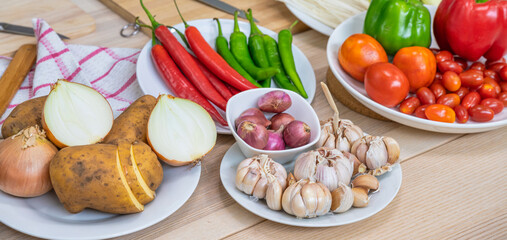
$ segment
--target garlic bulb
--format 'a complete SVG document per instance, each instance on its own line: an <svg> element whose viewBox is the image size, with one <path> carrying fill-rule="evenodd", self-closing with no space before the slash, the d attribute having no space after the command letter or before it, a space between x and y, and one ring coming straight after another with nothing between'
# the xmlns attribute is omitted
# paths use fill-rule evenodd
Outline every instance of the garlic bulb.
<svg viewBox="0 0 507 240"><path fill-rule="evenodd" d="M329 212L332 202L331 194L327 187L323 184L309 179L302 179L287 187L282 197L282 206L284 211L299 218L311 218L323 215Z"/></svg>
<svg viewBox="0 0 507 240"><path fill-rule="evenodd" d="M358 126L353 124L352 121L345 119L340 119L335 113L335 116L325 122L321 123L321 135L317 144L317 147L322 147L335 148L344 151L350 152L351 146L355 141L363 136L363 131Z"/></svg>
<svg viewBox="0 0 507 240"><path fill-rule="evenodd" d="M9 194L20 197L34 197L44 194L52 189L49 173L49 165L51 160L58 150L46 137L44 131L39 129L37 125L23 129L23 130L0 143L0 190Z"/></svg>
<svg viewBox="0 0 507 240"><path fill-rule="evenodd" d="M295 178L298 180L310 178L322 183L331 191L335 190L341 182L342 184L349 185L354 169L354 162L357 161L355 156L348 152L343 152L337 149L331 149L323 147L301 154L296 160L294 170Z"/></svg>
<svg viewBox="0 0 507 240"><path fill-rule="evenodd" d="M368 135L363 137L358 140L353 144L351 149L351 153L357 156L358 160L366 165L368 169L370 174L377 176L381 175L388 171L392 168L390 166L396 163L399 158L400 150L399 144L392 138L383 136L372 136Z"/></svg>
<svg viewBox="0 0 507 240"><path fill-rule="evenodd" d="M333 191L331 193L332 197L332 201L331 210L335 213L342 213L347 211L352 207L354 200L354 195L351 188L344 184L340 184L340 186Z"/></svg>
<svg viewBox="0 0 507 240"><path fill-rule="evenodd" d="M237 188L241 191L249 195L252 195L257 198L260 199L266 198L267 203L269 208L275 210L281 210L281 199L283 191L287 185L287 173L284 167L267 156L267 155L262 154L260 155L245 159L238 165L235 183Z"/></svg>

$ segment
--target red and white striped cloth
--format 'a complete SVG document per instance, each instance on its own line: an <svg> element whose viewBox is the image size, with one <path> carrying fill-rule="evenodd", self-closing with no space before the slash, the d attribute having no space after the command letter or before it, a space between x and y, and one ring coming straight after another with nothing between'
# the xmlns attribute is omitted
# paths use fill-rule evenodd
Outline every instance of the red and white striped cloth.
<svg viewBox="0 0 507 240"><path fill-rule="evenodd" d="M134 101L143 94L137 82L136 73L136 64L140 49L122 48L109 48L93 46L65 44L51 27L42 18L32 19L37 43L37 60L34 67L27 76L5 112L0 119L0 127L6 118L17 105L32 98L47 95L51 86L59 79L65 79L69 81L81 83L92 87L102 94L109 102L114 112L115 117L119 114ZM0 56L0 75L2 75L10 62L11 58Z"/></svg>

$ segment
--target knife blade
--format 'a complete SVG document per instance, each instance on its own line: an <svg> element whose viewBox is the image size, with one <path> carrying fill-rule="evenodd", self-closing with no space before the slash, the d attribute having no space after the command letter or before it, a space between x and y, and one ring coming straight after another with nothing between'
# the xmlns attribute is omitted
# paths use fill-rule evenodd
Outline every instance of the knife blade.
<svg viewBox="0 0 507 240"><path fill-rule="evenodd" d="M8 23L0 22L0 32L4 32L9 33L22 35L29 36L35 36L35 34L33 28L22 26L10 24ZM67 36L57 33L60 38L65 39L70 39Z"/></svg>
<svg viewBox="0 0 507 240"><path fill-rule="evenodd" d="M206 4L210 6L233 15L235 11L239 11L239 12L238 16L242 18L247 19L245 12L233 6L229 5L229 4L219 0L196 0L202 3ZM258 22L259 21L254 18L253 18L255 22Z"/></svg>

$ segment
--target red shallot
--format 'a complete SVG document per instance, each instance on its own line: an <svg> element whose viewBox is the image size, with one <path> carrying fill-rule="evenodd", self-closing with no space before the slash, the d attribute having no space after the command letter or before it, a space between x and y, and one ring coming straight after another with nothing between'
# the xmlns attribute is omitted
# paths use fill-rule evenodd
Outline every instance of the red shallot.
<svg viewBox="0 0 507 240"><path fill-rule="evenodd" d="M246 143L252 147L259 149L263 149L267 144L269 136L268 130L263 126L249 121L244 121L239 124L239 125L237 129L237 133L241 139L243 139Z"/></svg>
<svg viewBox="0 0 507 240"><path fill-rule="evenodd" d="M235 120L235 124L236 128L241 124L241 122L248 120L254 123L259 124L265 127L268 127L271 123L258 108L250 108L241 113L240 116Z"/></svg>
<svg viewBox="0 0 507 240"><path fill-rule="evenodd" d="M284 140L287 146L294 148L302 146L306 144L310 141L311 131L310 127L305 123L301 121L295 120L293 121L287 125L283 132Z"/></svg>
<svg viewBox="0 0 507 240"><path fill-rule="evenodd" d="M267 112L276 113L280 113L288 109L291 105L292 104L291 99L289 95L283 91L279 90L275 90L267 93L260 97L257 103L260 110Z"/></svg>
<svg viewBox="0 0 507 240"><path fill-rule="evenodd" d="M287 113L278 113L271 118L271 129L276 131L282 126L286 126L291 122L295 120L295 118L291 115Z"/></svg>
<svg viewBox="0 0 507 240"><path fill-rule="evenodd" d="M264 148L264 150L284 150L285 148L285 143L283 139L283 135L282 133L284 128L282 125L277 131L269 130L268 129L269 134L267 144Z"/></svg>

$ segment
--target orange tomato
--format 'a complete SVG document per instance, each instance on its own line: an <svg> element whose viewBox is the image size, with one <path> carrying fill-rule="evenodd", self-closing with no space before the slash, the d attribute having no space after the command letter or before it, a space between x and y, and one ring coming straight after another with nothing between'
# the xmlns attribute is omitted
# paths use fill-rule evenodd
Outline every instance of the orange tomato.
<svg viewBox="0 0 507 240"><path fill-rule="evenodd" d="M399 50L394 57L393 64L399 68L406 76L409 82L410 86L410 92L414 92L418 89L422 87L428 87L432 83L435 78L436 73L437 69L437 65L435 57L433 53L428 48L416 46L411 47L406 47Z"/></svg>
<svg viewBox="0 0 507 240"><path fill-rule="evenodd" d="M433 104L428 106L425 110L425 114L427 118L427 119L435 121L453 123L455 122L456 115L453 109L448 106L440 104Z"/></svg>
<svg viewBox="0 0 507 240"><path fill-rule="evenodd" d="M343 69L355 79L363 83L366 70L370 65L379 62L388 62L387 54L379 42L372 37L366 34L354 34L347 38L340 48L338 54L338 60Z"/></svg>
<svg viewBox="0 0 507 240"><path fill-rule="evenodd" d="M365 90L370 98L376 102L387 107L393 107L397 105L407 97L409 89L409 83L404 73L391 63L375 63L368 68L365 74L364 81Z"/></svg>

